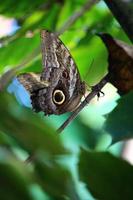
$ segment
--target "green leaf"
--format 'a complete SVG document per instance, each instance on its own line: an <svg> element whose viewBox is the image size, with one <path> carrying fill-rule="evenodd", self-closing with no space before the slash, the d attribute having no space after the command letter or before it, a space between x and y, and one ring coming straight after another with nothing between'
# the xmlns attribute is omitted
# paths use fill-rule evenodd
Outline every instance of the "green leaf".
<svg viewBox="0 0 133 200"><path fill-rule="evenodd" d="M116 200L129 199L133 199L133 192L132 188L133 182L133 166L128 163L125 161L119 158L115 157L109 153L105 152L89 152L82 150L80 157L79 165L79 169L80 179L86 183L87 187L94 196L96 199L103 200Z"/></svg>
<svg viewBox="0 0 133 200"><path fill-rule="evenodd" d="M28 61L34 63L35 59L36 60L38 56L39 55L28 57L34 52L34 50L40 46L40 31L42 28L47 29L54 31L56 26L56 23L58 19L59 9L60 11L60 6L57 4L52 4L51 9L46 11L47 12L42 11L34 12L26 17L20 29L14 34L8 37L3 39L2 43L3 45L0 49L0 63L1 67L0 69L0 73L3 73L8 70L23 62L29 57Z"/></svg>
<svg viewBox="0 0 133 200"><path fill-rule="evenodd" d="M5 134L6 133L0 132L0 146L7 146L5 147L9 146L10 147L12 145L14 144L11 142L13 142L10 137Z"/></svg>
<svg viewBox="0 0 133 200"><path fill-rule="evenodd" d="M30 174L26 168L26 165L23 163L15 159L9 152L4 149L1 148L0 151L0 198L3 200L19 200L17 199L24 200L33 200L32 196L31 196L29 188L30 188L31 180Z"/></svg>
<svg viewBox="0 0 133 200"><path fill-rule="evenodd" d="M124 96L120 99L118 100L118 104L114 110L107 116L107 119L104 126L106 131L110 132L109 133L112 137L112 143L118 142L118 141L126 139L131 138L133 137L133 92L130 92L130 93Z"/></svg>
<svg viewBox="0 0 133 200"><path fill-rule="evenodd" d="M6 70L15 67L15 65L19 65L24 59L34 51L40 42L40 39L39 34L37 34L32 38L30 38L22 37L18 39L17 39L11 43L7 46L0 48L0 62L1 66L0 73L2 73ZM34 57L33 60L31 61L34 61Z"/></svg>
<svg viewBox="0 0 133 200"><path fill-rule="evenodd" d="M65 199L65 197L69 197L71 199L75 200L79 200L79 199L75 186L74 180L70 171L68 168L60 164L52 157L46 157L46 155L42 155L38 158L37 158L34 164L35 164L35 171L37 178L38 183L41 185L46 192L56 199ZM63 161L63 158L62 159Z"/></svg>
<svg viewBox="0 0 133 200"><path fill-rule="evenodd" d="M34 113L32 110L23 108L14 101L14 99L10 97L12 96L2 93L0 95L0 113L2 113L2 115L0 125L0 130L14 138L24 149L31 153L36 153L43 150L46 153L54 155L68 153L68 151L64 148L62 143L61 142L59 137L53 128L47 125L43 119L41 119L39 115Z"/></svg>
<svg viewBox="0 0 133 200"><path fill-rule="evenodd" d="M48 2L49 1L40 0L36 1L28 0L18 1L14 0L16 1L4 0L6 1L2 1L0 7L0 13L4 15L17 18L23 17L27 14L25 13L32 13L33 11L41 9L41 5L43 8L45 3L46 5Z"/></svg>

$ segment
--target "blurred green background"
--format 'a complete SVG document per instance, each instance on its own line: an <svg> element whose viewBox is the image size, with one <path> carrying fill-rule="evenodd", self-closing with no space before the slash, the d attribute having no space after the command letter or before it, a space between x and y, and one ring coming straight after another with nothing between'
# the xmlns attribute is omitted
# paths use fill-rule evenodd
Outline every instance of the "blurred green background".
<svg viewBox="0 0 133 200"><path fill-rule="evenodd" d="M1 78L6 73L3 80L13 74L13 78L4 90L0 92L0 200L16 200L20 199L27 200L58 200L62 199L83 200L90 200L97 199L106 200L133 199L132 185L133 183L133 167L125 161L119 158L122 154L124 147L123 139L133 138L133 92L130 93L121 98L114 87L108 84L101 90L105 93L104 97L96 98L80 112L77 118L58 136L56 130L68 117L71 113L68 113L58 116L53 115L47 118L43 113L34 113L31 108L29 97L25 90L15 79L15 69L18 67L17 73L28 72L38 72L42 70L41 57L41 53L34 53L40 46L40 29L47 29L53 32L59 31L67 21L70 21L72 16L79 12L88 1L82 0L53 0L49 1L41 0L36 1L26 0L5 0L0 3L0 32L7 29L0 39L0 72ZM102 79L107 72L107 51L104 45L96 33L103 32L107 32L119 39L129 43L129 40L102 0L88 10L84 11L80 17L75 20L67 30L60 35L60 38L69 49L78 67L82 78L88 86L92 86ZM11 24L6 27L2 27L2 21L11 19Z"/></svg>

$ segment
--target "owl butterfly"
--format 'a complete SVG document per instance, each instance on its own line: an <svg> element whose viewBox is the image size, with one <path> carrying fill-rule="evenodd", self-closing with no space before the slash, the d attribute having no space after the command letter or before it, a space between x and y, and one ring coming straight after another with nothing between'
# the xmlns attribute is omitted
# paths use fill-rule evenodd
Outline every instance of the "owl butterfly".
<svg viewBox="0 0 133 200"><path fill-rule="evenodd" d="M75 110L80 103L81 99L85 92L85 83L81 81L80 75L75 63L70 54L68 50L62 42L56 35L45 30L41 30L41 41L42 57L42 61L43 69L41 73L27 73L18 75L17 77L19 81L26 89L30 94L31 101L33 109L37 112L43 111L47 115L54 114L58 115L67 112Z"/></svg>

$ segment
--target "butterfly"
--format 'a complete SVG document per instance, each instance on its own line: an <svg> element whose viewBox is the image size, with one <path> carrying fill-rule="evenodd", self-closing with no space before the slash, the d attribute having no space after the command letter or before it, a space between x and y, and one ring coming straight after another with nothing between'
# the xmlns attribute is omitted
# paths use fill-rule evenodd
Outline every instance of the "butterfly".
<svg viewBox="0 0 133 200"><path fill-rule="evenodd" d="M26 73L18 75L17 78L22 85L23 85L30 95L32 106L35 112L43 111L47 115L55 114L58 115L75 110L78 105L80 104L82 96L85 94L85 83L81 80L79 72L77 67L69 51L55 33L50 32L46 30L41 30L41 40L42 60L42 64L43 68L41 73Z"/></svg>

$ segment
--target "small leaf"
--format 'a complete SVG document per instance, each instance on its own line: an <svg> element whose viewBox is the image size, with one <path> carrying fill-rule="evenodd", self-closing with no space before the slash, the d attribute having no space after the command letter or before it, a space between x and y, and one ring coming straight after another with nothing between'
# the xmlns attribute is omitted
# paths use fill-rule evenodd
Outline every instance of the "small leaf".
<svg viewBox="0 0 133 200"><path fill-rule="evenodd" d="M101 200L118 200L127 199L129 200L133 199L133 192L132 188L133 184L133 166L132 166L125 161L115 157L109 153L105 152L89 152L82 150L80 157L79 166L80 179L86 183L89 190L94 196L96 199Z"/></svg>
<svg viewBox="0 0 133 200"><path fill-rule="evenodd" d="M133 92L130 92L130 93L124 96L120 99L118 100L118 104L116 108L107 116L107 119L104 126L105 130L109 132L112 137L112 143L114 143L124 139L128 139L133 137Z"/></svg>

